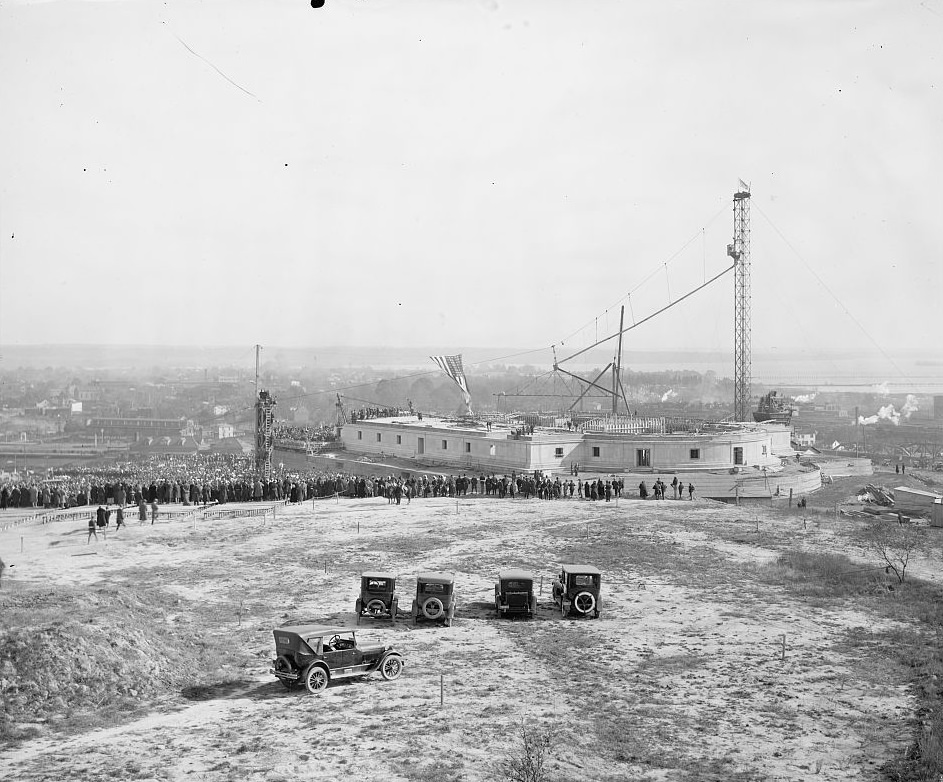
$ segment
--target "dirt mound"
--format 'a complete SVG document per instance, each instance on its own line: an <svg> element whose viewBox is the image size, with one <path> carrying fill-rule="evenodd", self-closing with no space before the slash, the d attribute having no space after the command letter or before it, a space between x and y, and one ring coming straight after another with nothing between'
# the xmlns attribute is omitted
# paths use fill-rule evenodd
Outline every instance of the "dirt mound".
<svg viewBox="0 0 943 782"><path fill-rule="evenodd" d="M5 621L0 636L0 741L12 741L42 732L42 726L55 722L60 729L80 720L86 728L92 715L106 715L113 720L139 709L141 705L193 682L193 664L202 658L201 648L183 625L190 623L174 615L175 600L154 590L123 587L105 587L80 593L57 591L9 599L4 605Z"/></svg>

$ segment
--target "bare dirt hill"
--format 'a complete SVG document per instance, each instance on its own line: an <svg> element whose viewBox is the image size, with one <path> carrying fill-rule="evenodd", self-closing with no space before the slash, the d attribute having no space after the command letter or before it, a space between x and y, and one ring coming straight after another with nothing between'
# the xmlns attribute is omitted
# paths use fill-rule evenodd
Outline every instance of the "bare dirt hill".
<svg viewBox="0 0 943 782"><path fill-rule="evenodd" d="M911 671L891 649L911 621L885 606L890 580L855 540L860 522L706 502L552 502L467 498L420 500L393 507L384 499L330 501L278 508L277 517L133 525L89 545L82 526L23 527L0 534L0 553L14 569L0 592L0 680L5 702L0 779L265 779L496 780L503 760L520 756L521 721L554 731L551 778L563 780L834 780L886 778L882 766L903 756L912 742L917 707ZM396 644L408 659L406 673L394 683L375 678L334 684L320 696L283 689L268 671L274 652L272 627L291 621L352 622L360 571L393 570L407 608L419 570L456 570L459 608L453 627L411 627L406 620L362 627L363 636ZM603 610L599 620L563 619L550 601L549 584L561 561L588 561L603 570ZM849 553L869 580L861 600L802 582L779 560L784 551ZM537 618L530 621L498 621L492 609L494 575L508 565L530 569L545 579ZM933 580L939 576L939 540L930 558L918 558L910 571Z"/></svg>

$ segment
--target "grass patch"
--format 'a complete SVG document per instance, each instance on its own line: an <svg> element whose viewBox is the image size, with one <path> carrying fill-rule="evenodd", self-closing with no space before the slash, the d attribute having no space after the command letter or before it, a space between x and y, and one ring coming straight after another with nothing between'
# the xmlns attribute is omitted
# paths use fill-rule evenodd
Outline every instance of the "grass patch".
<svg viewBox="0 0 943 782"><path fill-rule="evenodd" d="M774 562L759 569L768 582L781 584L789 590L806 598L817 598L823 601L851 603L857 608L902 623L892 628L876 632L868 638L853 629L849 634L849 643L858 647L866 646L909 671L909 685L918 705L913 727L912 739L906 757L889 761L881 769L886 779L902 782L938 782L943 776L943 591L937 585L911 578L901 585L881 567L864 565L841 555L786 551Z"/></svg>
<svg viewBox="0 0 943 782"><path fill-rule="evenodd" d="M888 581L883 567L856 562L843 555L837 554L791 550L783 553L774 561L758 568L760 577L768 583L783 584L799 597L835 601L887 592Z"/></svg>
<svg viewBox="0 0 943 782"><path fill-rule="evenodd" d="M465 777L463 763L459 760L447 760L439 759L429 763L424 763L407 758L395 765L397 771L412 782L461 782Z"/></svg>

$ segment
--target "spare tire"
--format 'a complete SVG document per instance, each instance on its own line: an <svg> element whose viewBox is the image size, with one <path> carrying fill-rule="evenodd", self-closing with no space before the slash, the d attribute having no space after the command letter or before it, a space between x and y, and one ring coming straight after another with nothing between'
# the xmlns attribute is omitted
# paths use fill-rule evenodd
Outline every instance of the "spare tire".
<svg viewBox="0 0 943 782"><path fill-rule="evenodd" d="M589 592L583 591L576 594L573 599L572 604L573 608L578 612L582 614L588 614L594 610L596 603L595 597Z"/></svg>
<svg viewBox="0 0 943 782"><path fill-rule="evenodd" d="M276 672L291 673L295 673L295 667L290 659L286 655L281 655L274 661L274 668ZM279 677L279 680L284 687L289 690L293 688L298 681L294 679L287 679Z"/></svg>
<svg viewBox="0 0 943 782"><path fill-rule="evenodd" d="M381 614L387 612L386 604L381 599L372 599L366 604L365 611L370 614Z"/></svg>
<svg viewBox="0 0 943 782"><path fill-rule="evenodd" d="M428 619L432 620L440 618L444 612L444 606L442 602L439 598L431 597L426 600L422 607L422 614Z"/></svg>

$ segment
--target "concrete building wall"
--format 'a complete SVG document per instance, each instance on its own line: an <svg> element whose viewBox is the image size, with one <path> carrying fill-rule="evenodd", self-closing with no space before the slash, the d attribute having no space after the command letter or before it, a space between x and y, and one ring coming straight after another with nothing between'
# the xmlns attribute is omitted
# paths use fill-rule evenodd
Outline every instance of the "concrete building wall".
<svg viewBox="0 0 943 782"><path fill-rule="evenodd" d="M503 469L524 472L539 469L557 469L577 459L573 455L579 448L581 435L577 434L563 438L556 438L551 442L536 442L529 436L514 437L496 433L490 437L486 434L433 426L417 428L381 421L365 420L344 426L341 438L346 450L359 453L417 460L432 464L445 464L484 470Z"/></svg>
<svg viewBox="0 0 943 782"><path fill-rule="evenodd" d="M472 469L526 472L537 470L567 470L576 462L582 470L603 472L642 471L658 472L731 468L735 466L779 466L780 458L774 454L772 434L760 429L733 430L718 433L681 435L622 435L602 433L540 433L518 436L500 430L493 432L466 430L415 421L396 422L389 419L358 421L343 427L341 439L346 450L361 454L392 457Z"/></svg>

